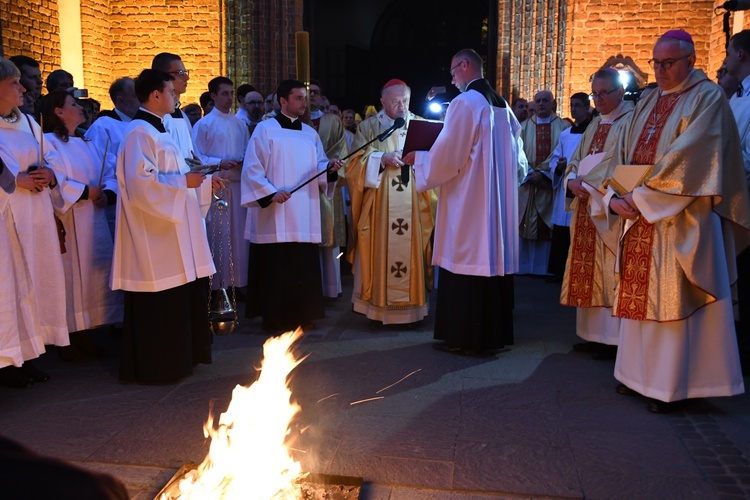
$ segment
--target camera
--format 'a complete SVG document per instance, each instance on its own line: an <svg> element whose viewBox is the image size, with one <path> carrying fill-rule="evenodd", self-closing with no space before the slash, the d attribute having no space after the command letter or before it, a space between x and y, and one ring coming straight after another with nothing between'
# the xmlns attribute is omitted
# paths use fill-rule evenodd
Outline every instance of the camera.
<svg viewBox="0 0 750 500"><path fill-rule="evenodd" d="M81 89L74 87L71 88L67 90L72 94L72 96L76 99L88 99L89 97L88 90L86 89Z"/></svg>

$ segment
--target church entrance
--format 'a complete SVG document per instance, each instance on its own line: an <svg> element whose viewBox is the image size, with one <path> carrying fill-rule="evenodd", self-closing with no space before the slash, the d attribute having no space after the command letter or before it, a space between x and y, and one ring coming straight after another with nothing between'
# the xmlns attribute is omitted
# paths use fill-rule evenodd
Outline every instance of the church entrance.
<svg viewBox="0 0 750 500"><path fill-rule="evenodd" d="M452 55L462 48L472 48L481 54L485 60L486 75L490 81L495 81L497 36L497 3L486 0L464 0L458 5L453 0L369 0L365 2L353 2L349 0L309 0L304 2L304 29L311 33L311 75L322 82L324 94L343 109L352 108L361 113L367 104L379 105L380 87L391 78L400 78L412 87L411 111L424 115L427 103L424 97L432 86L446 86L446 95L437 96L437 100L449 100L459 92L450 84L449 65Z"/></svg>

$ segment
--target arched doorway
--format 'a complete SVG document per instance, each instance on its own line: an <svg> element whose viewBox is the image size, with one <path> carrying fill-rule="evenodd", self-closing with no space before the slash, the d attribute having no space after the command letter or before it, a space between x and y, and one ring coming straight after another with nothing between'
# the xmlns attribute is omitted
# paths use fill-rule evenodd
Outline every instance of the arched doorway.
<svg viewBox="0 0 750 500"><path fill-rule="evenodd" d="M485 58L487 77L494 82L497 41L497 3L486 0L464 0L458 9L454 0L414 0L353 2L345 0L310 0L305 3L304 26L311 34L312 75L323 82L324 93L344 106L360 110L367 104L377 104L381 86L390 78L403 78L412 88L412 111L419 114L423 111L425 94L433 86L446 86L449 99L458 93L450 84L449 67L451 56L458 50L468 47L476 50Z"/></svg>

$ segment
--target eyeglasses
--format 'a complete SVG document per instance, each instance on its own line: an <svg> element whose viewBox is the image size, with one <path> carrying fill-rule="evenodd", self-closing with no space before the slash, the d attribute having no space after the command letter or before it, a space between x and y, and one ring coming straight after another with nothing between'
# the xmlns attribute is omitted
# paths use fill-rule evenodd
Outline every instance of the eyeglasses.
<svg viewBox="0 0 750 500"><path fill-rule="evenodd" d="M189 77L190 70L178 70L176 71L170 71L169 74L172 74L181 77Z"/></svg>
<svg viewBox="0 0 750 500"><path fill-rule="evenodd" d="M617 91L619 89L614 89L612 90L599 93L593 92L588 95L593 99L602 99L609 95L610 94Z"/></svg>
<svg viewBox="0 0 750 500"><path fill-rule="evenodd" d="M691 56L689 55L674 59L663 59L665 60L650 59L648 62L651 67L655 70L659 65L663 70L668 70L678 61L689 58Z"/></svg>
<svg viewBox="0 0 750 500"><path fill-rule="evenodd" d="M462 60L454 66L450 68L449 72L451 77L454 77L455 70L465 62L465 60Z"/></svg>

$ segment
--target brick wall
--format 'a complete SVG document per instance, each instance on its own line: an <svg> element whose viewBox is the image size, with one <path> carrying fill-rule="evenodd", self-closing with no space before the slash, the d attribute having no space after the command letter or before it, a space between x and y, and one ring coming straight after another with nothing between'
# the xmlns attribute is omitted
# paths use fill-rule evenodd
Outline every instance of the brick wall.
<svg viewBox="0 0 750 500"><path fill-rule="evenodd" d="M697 60L696 65L712 77L723 58L723 43L719 43L721 26L720 17L713 14L714 5L721 2L698 0L655 2L641 0L572 0L568 12L567 47L565 65L565 91L567 95L580 91L590 91L590 76L610 57L619 54L632 57L638 67L649 76L649 81L653 81L653 71L648 65L654 43L660 34L670 29L681 28L690 32L695 42Z"/></svg>
<svg viewBox="0 0 750 500"><path fill-rule="evenodd" d="M59 67L60 61L60 48L57 0L0 0L0 24L2 28L2 42L4 58L16 55L26 55L39 61L43 78L51 71Z"/></svg>
<svg viewBox="0 0 750 500"><path fill-rule="evenodd" d="M281 80L296 77L295 33L302 30L303 0L256 0L249 2L249 34L237 30L229 34L228 43L236 42L239 37L249 37L249 64L244 70L238 67L237 71L244 71L244 80L258 88L264 95L274 91Z"/></svg>
<svg viewBox="0 0 750 500"><path fill-rule="evenodd" d="M225 67L223 44L223 0L117 0L110 3L109 30L111 38L111 79L124 76L136 77L143 68L150 68L153 57L160 52L170 52L179 54L190 73L190 79L186 93L181 100L183 104L197 102L201 93L207 90L207 84L213 78L221 75ZM90 61L86 60L85 64L89 65Z"/></svg>
<svg viewBox="0 0 750 500"><path fill-rule="evenodd" d="M110 10L110 0L83 0L81 4L81 11L82 49L84 65L84 80L90 96L100 101L103 109L110 109L112 105L108 93L109 86L114 80L111 59Z"/></svg>
<svg viewBox="0 0 750 500"><path fill-rule="evenodd" d="M566 43L566 32L569 4L575 0L498 0L498 91L512 102L520 96L530 100L538 90L549 89L558 97L559 111L565 109L564 94Z"/></svg>

